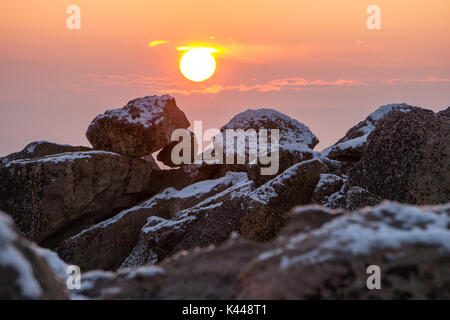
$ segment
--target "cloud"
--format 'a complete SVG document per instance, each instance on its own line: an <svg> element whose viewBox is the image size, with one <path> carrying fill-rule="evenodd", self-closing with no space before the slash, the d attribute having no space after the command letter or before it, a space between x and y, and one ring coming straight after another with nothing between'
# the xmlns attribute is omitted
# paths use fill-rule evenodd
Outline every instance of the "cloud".
<svg viewBox="0 0 450 320"><path fill-rule="evenodd" d="M185 82L177 82L165 77L149 77L136 74L122 75L86 74L89 87L135 87L148 89L161 94L181 94L185 95L196 94L214 94L227 91L248 92L246 91L269 92L276 92L284 90L299 90L316 87L346 87L365 86L388 85L394 85L404 83L445 83L450 82L450 79L446 78L433 77L408 79L406 78L399 78L379 80L370 80L348 79L324 80L319 79L309 80L301 77L279 78L263 83L241 84L214 84L210 85L204 84L188 84Z"/></svg>
<svg viewBox="0 0 450 320"><path fill-rule="evenodd" d="M156 40L154 41L153 41L149 43L149 47L152 47L160 45L169 43L169 41L161 40Z"/></svg>

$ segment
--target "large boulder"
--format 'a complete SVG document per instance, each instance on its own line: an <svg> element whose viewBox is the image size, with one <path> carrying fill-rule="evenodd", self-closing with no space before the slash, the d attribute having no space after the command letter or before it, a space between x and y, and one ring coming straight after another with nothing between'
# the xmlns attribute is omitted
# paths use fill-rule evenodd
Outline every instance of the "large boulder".
<svg viewBox="0 0 450 320"><path fill-rule="evenodd" d="M4 157L0 157L0 166L5 164L11 161L21 159L28 159L37 158L49 155L52 155L69 152L88 151L92 150L91 148L82 146L75 146L58 144L46 141L36 141L30 143L21 151L10 154Z"/></svg>
<svg viewBox="0 0 450 320"><path fill-rule="evenodd" d="M100 222L65 240L60 246L58 251L65 260L77 265L83 270L98 269L115 269L119 267L138 242L140 230L150 216L171 219L179 211L193 206L227 189L232 186L248 179L246 173L235 173L231 172L218 179L201 181L188 186L181 190L177 190L171 187L164 190L158 194L134 207L123 211L111 218Z"/></svg>
<svg viewBox="0 0 450 320"><path fill-rule="evenodd" d="M19 235L13 221L9 216L0 211L0 299L67 299L68 295L63 282L54 272L48 262L50 259L48 253L43 249L35 247L32 243Z"/></svg>
<svg viewBox="0 0 450 320"><path fill-rule="evenodd" d="M445 203L450 200L450 127L444 116L440 116L429 110L415 108L408 111L391 112L378 122L374 131L368 136L367 145L360 162L355 165L350 174L351 185L361 187L381 198L419 205Z"/></svg>
<svg viewBox="0 0 450 320"><path fill-rule="evenodd" d="M448 227L450 220L450 205L420 208L392 203L385 203L380 206L342 215L327 219L324 212L325 223L319 223L308 232L280 235L271 247L259 255L259 259L251 261L240 276L239 299L437 299L450 299L450 274L447 269L450 264L450 231ZM367 283L370 274L367 270L372 265L380 267L381 290L368 290ZM305 208L299 208L297 213L304 214Z"/></svg>
<svg viewBox="0 0 450 320"><path fill-rule="evenodd" d="M149 96L132 100L127 105L122 108L107 111L103 114L96 117L89 126L86 135L88 139L95 149L110 151L133 157L140 157L145 156L163 148L171 143L171 135L174 130L182 128L187 128L190 124L185 115L177 106L174 98L167 95L161 96Z"/></svg>
<svg viewBox="0 0 450 320"><path fill-rule="evenodd" d="M28 238L39 243L45 242L45 246L56 247L62 239L78 232L84 228L110 216L121 209L129 207L144 199L150 195L152 166L144 160L125 157L114 153L99 151L80 152L66 153L38 158L11 161L0 167L0 208L11 215L22 233Z"/></svg>
<svg viewBox="0 0 450 320"><path fill-rule="evenodd" d="M364 120L360 122L349 130L345 135L333 145L322 151L322 155L326 156L331 159L336 160L350 162L356 162L360 160L366 145L369 134L374 131L380 121L388 114L393 111L406 113L415 110L421 109L404 103L401 104L390 104L381 106Z"/></svg>
<svg viewBox="0 0 450 320"><path fill-rule="evenodd" d="M250 178L255 181L258 186L263 184L288 168L295 164L303 161L312 159L314 156L313 148L319 141L306 125L284 114L272 109L263 108L259 109L249 109L235 116L226 124L220 130L222 135L215 138L217 146L223 147L224 158L227 154L233 153L235 160L234 164L223 164L222 171L244 171L248 172ZM262 129L266 129L268 142L267 147L267 152L273 151L274 143L270 138L273 129L279 130L279 141L278 145L279 153L276 159L272 158L273 161L277 161L277 166L278 170L274 173L262 173L261 169L271 166L267 164L261 163L260 158L255 162L250 162L250 156L260 157L267 154L263 151L260 139L255 136L260 134ZM233 149L226 149L227 130L234 130L238 137ZM237 154L245 159L245 163L241 164L237 163ZM258 150L252 150L248 147L254 142L258 146ZM252 130L257 135L251 135ZM240 145L242 149L237 146Z"/></svg>

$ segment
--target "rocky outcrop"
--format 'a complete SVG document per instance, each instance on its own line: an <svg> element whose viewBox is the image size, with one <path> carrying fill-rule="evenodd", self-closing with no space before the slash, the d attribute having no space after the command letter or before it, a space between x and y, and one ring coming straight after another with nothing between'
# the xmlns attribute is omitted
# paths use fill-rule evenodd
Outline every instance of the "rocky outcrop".
<svg viewBox="0 0 450 320"><path fill-rule="evenodd" d="M318 206L297 207L288 214L288 222L274 241L267 243L250 242L233 234L230 240L218 247L213 246L188 252L182 252L155 266L146 265L132 269L121 269L114 273L94 271L83 274L80 295L87 298L102 299L318 299L445 299L450 297L447 289L450 283L448 268L450 261L450 232L447 227L450 222L450 209L448 205L422 208L386 202L379 206L350 213L328 209ZM381 290L369 290L367 286L368 278L367 268L373 264L380 268Z"/></svg>
<svg viewBox="0 0 450 320"><path fill-rule="evenodd" d="M22 151L13 153L8 155L4 157L0 157L0 166L5 164L11 161L21 159L30 159L37 158L49 155L52 155L69 152L88 151L93 150L90 148L81 146L77 146L63 145L50 142L46 141L34 141L36 142L29 143Z"/></svg>
<svg viewBox="0 0 450 320"><path fill-rule="evenodd" d="M210 242L205 244L205 241L201 242L206 246L213 244L214 239L224 241L228 237L231 232L229 222L235 220L235 215L241 215L246 209L246 207L238 206L231 199L238 194L250 192L253 187L253 182L247 180L236 184L190 208L177 212L172 219L166 219L154 216L150 217L142 229L139 236L139 240L136 246L122 264L122 267L132 267L142 265L148 263L156 263L162 260L166 257L182 250L189 249L200 246L200 242L193 241L188 238L182 241L189 234L194 235L192 229L204 216L213 216L219 218L213 220L221 223L225 228L219 234L215 234L211 229L202 231L202 235L206 233ZM219 217L220 212L228 212L226 220L220 220ZM226 210L234 205L234 211ZM236 225L231 224L231 230Z"/></svg>
<svg viewBox="0 0 450 320"><path fill-rule="evenodd" d="M360 160L367 143L367 138L370 133L374 131L378 124L385 116L391 112L399 112L406 113L415 110L419 110L421 109L404 103L402 104L390 104L382 106L372 113L363 121L362 121L348 131L345 136L333 145L322 151L322 154L330 159L349 162L356 162Z"/></svg>
<svg viewBox="0 0 450 320"><path fill-rule="evenodd" d="M180 251L212 245L218 245L223 242L235 231L252 240L265 241L272 239L284 223L284 214L295 205L306 204L310 201L314 189L322 173L326 171L326 166L318 160L310 160L294 165L280 175L253 191L249 190L252 186L247 182L238 184L222 193L206 200L196 206L176 213L174 218L169 220L157 217L151 217L142 229L138 244L122 266L128 267L157 262Z"/></svg>
<svg viewBox="0 0 450 320"><path fill-rule="evenodd" d="M141 157L152 153L170 144L171 144L171 135L174 130L182 128L187 128L190 124L185 115L177 106L174 98L167 95L161 96L151 96L135 99L122 108L107 111L103 114L96 117L89 126L86 135L88 139L95 149L110 151L132 157Z"/></svg>
<svg viewBox="0 0 450 320"><path fill-rule="evenodd" d="M179 211L193 206L231 187L248 179L245 173L230 173L221 178L213 180L207 180L192 184L181 190L177 190L173 188L168 188L144 202L129 209L123 211L111 218L98 223L67 239L59 247L58 251L64 260L79 266L82 270L101 269L115 269L119 267L138 242L140 230L149 217L158 217L166 219L171 219Z"/></svg>
<svg viewBox="0 0 450 320"><path fill-rule="evenodd" d="M150 178L152 168L147 161L136 159L132 159L113 153L98 151L68 153L38 158L11 161L0 167L0 208L10 214L20 230L27 238L40 243L45 241L47 246L56 247L61 239L80 231L84 228L112 215L121 209L129 207L148 197L151 183Z"/></svg>
<svg viewBox="0 0 450 320"><path fill-rule="evenodd" d="M68 294L63 282L53 271L42 251L44 249L37 249L32 243L20 236L11 218L0 211L0 299L68 299Z"/></svg>
<svg viewBox="0 0 450 320"><path fill-rule="evenodd" d="M450 219L450 209L448 205L440 207L420 208L401 205L393 203L385 203L377 207L367 209L338 217L314 230L289 237L279 237L277 245L259 255L259 259L250 264L240 276L242 280L239 298L244 299L415 299L449 298L450 275L447 271L450 260L450 233L448 226ZM369 290L367 286L368 277L367 268L370 264L378 266L381 271L381 290Z"/></svg>
<svg viewBox="0 0 450 320"><path fill-rule="evenodd" d="M404 203L419 204L435 204L448 202L450 198L450 127L443 117L437 115L429 110L417 108L408 111L396 112L391 112L378 122L376 128L368 137L366 149L359 163L355 165L350 174L352 185L361 187L381 198L399 201Z"/></svg>

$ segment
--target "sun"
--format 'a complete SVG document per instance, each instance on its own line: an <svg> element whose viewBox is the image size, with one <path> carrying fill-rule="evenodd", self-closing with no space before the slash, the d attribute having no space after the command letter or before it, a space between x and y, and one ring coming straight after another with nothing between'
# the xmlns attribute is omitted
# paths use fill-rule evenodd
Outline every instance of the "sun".
<svg viewBox="0 0 450 320"><path fill-rule="evenodd" d="M186 48L187 52L183 55L180 61L180 69L182 74L188 79L195 82L199 82L204 81L208 79L214 74L216 67L216 63L212 53L217 52L217 50L212 48L200 47L196 47L192 48Z"/></svg>

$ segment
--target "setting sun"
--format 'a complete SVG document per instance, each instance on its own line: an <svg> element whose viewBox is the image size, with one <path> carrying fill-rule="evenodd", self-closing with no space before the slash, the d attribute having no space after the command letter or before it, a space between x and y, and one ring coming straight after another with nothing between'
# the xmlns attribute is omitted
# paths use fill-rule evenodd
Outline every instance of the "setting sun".
<svg viewBox="0 0 450 320"><path fill-rule="evenodd" d="M216 61L211 53L218 51L216 49L203 47L196 47L194 48L180 48L183 49L187 49L188 50L182 57L180 61L180 69L183 75L188 79L195 82L199 82L204 81L208 79L214 74L216 66Z"/></svg>

